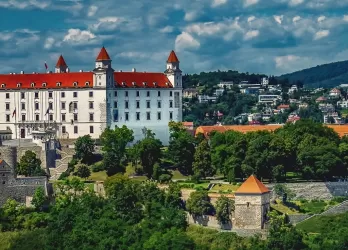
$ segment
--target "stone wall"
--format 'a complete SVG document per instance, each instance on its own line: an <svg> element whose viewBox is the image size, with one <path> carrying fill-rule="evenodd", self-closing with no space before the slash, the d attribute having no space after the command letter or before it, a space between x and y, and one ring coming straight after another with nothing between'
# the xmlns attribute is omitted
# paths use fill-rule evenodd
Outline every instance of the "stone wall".
<svg viewBox="0 0 348 250"><path fill-rule="evenodd" d="M299 214L297 215L288 215L290 225L291 224L296 224L306 219L307 219L313 215L303 214Z"/></svg>
<svg viewBox="0 0 348 250"><path fill-rule="evenodd" d="M327 200L331 199L335 196L348 196L348 182L305 182L303 183L285 183L286 186L296 194L296 199L300 199L300 198L309 200L316 199L320 199ZM267 184L266 186L271 189L277 184Z"/></svg>

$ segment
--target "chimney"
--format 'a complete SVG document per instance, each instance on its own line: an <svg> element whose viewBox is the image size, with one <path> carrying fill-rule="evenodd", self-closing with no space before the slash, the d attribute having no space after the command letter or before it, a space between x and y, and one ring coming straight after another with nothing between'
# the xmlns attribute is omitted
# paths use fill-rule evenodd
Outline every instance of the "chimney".
<svg viewBox="0 0 348 250"><path fill-rule="evenodd" d="M79 69L79 72L83 72L82 68L80 71Z"/></svg>
<svg viewBox="0 0 348 250"><path fill-rule="evenodd" d="M122 72L122 70L119 70L119 72Z"/></svg>
<svg viewBox="0 0 348 250"><path fill-rule="evenodd" d="M132 68L132 72L136 72L136 68Z"/></svg>
<svg viewBox="0 0 348 250"><path fill-rule="evenodd" d="M19 72L22 74L24 74L24 71Z"/></svg>
<svg viewBox="0 0 348 250"><path fill-rule="evenodd" d="M69 73L70 72L69 68L66 68L66 73Z"/></svg>
<svg viewBox="0 0 348 250"><path fill-rule="evenodd" d="M13 73L14 76L16 73Z"/></svg>
<svg viewBox="0 0 348 250"><path fill-rule="evenodd" d="M12 75L11 71L9 74Z"/></svg>

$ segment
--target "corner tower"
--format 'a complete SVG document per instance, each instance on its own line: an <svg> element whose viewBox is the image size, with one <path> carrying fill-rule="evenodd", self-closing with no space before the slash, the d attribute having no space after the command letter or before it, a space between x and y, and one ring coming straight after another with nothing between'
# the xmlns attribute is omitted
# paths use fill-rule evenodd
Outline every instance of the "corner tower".
<svg viewBox="0 0 348 250"><path fill-rule="evenodd" d="M55 67L55 73L65 73L69 72L69 69L62 55L60 55L60 56Z"/></svg>
<svg viewBox="0 0 348 250"><path fill-rule="evenodd" d="M98 55L95 62L95 69L93 70L94 74L94 87L105 88L110 88L114 87L114 71L111 64L112 61L109 55L104 46L103 46Z"/></svg>
<svg viewBox="0 0 348 250"><path fill-rule="evenodd" d="M173 85L174 88L182 88L182 72L180 69L180 62L174 51L172 50L167 60L167 64L166 69L164 73L165 73L167 77Z"/></svg>
<svg viewBox="0 0 348 250"><path fill-rule="evenodd" d="M264 229L265 224L267 221L267 214L270 210L270 192L268 188L255 177L256 176L251 175L239 188L235 193L235 218L233 227L237 229Z"/></svg>

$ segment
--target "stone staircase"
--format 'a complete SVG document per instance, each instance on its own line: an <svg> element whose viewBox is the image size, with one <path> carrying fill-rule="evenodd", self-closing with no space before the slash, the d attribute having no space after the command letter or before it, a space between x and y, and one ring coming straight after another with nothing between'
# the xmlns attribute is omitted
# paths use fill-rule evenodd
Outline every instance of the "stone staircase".
<svg viewBox="0 0 348 250"><path fill-rule="evenodd" d="M50 180L57 180L60 176L62 173L66 171L68 167L68 163L72 160L73 156L73 154L71 154L72 150L68 148L60 150L58 149L56 149L57 158L59 158L55 160L55 164L56 166L55 168L51 168L49 169L50 173Z"/></svg>

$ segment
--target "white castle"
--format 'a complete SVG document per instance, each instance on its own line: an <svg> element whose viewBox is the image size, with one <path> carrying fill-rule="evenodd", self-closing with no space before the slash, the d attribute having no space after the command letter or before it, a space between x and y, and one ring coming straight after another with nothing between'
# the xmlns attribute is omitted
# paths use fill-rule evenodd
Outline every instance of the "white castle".
<svg viewBox="0 0 348 250"><path fill-rule="evenodd" d="M49 130L54 132L55 137L74 139L89 133L92 138L98 138L105 128L125 125L134 131L135 142L143 137L142 131L144 127L151 129L164 144L168 144L169 138L169 132L168 125L169 121L182 121L182 72L179 66L179 60L173 50L169 55L164 73L149 73L138 72L134 69L130 72L116 72L112 67L111 60L104 46L96 58L94 71L86 72L70 72L64 58L60 56L55 68L55 72L24 74L23 70L20 74L13 73L0 75L0 130L11 130L14 139L22 138L35 139L42 131Z"/></svg>

